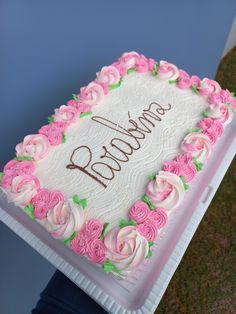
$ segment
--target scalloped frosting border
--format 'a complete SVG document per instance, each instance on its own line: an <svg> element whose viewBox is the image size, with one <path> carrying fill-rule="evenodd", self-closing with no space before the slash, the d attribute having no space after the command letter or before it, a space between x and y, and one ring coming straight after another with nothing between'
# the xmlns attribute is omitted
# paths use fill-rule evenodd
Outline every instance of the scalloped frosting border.
<svg viewBox="0 0 236 314"><path fill-rule="evenodd" d="M8 162L0 174L0 182L2 190L7 194L9 201L22 208L30 218L35 219L49 231L53 237L60 239L76 253L85 256L102 267L106 272L110 272L122 278L148 258L152 257L152 248L158 241L158 233L166 224L168 220L168 211L177 208L183 200L186 192L189 188L189 184L202 169L206 161L211 154L213 146L222 134L226 125L232 121L236 105L234 94L222 89L216 81L207 78L201 79L197 76L191 76L171 63L164 61L159 62L133 51L124 53L118 60L111 65L103 67L97 74L96 79L80 89L80 94L72 94L72 99L55 110L54 114L48 118L48 124L41 127L37 134L28 135L16 147L16 158ZM189 89L200 97L204 97L210 106L202 113L202 117L194 130L188 130L180 146L180 154L172 160L164 162L162 170L150 176L144 195L129 209L128 215L129 219L121 218L119 225L109 230L109 223L103 223L97 219L85 220L85 212L88 207L88 200L75 195L70 199L66 199L61 191L49 190L41 187L39 179L33 174L37 165L37 161L43 159L51 149L66 142L67 138L66 130L71 124L91 115L93 106L99 105L112 90L120 87L126 76L136 72L141 74L149 72L158 80L164 80L180 89Z"/></svg>

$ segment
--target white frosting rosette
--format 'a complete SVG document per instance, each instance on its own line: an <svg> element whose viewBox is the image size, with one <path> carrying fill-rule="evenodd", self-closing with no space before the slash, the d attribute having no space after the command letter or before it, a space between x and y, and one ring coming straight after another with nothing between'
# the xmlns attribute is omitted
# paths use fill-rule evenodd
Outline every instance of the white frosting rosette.
<svg viewBox="0 0 236 314"><path fill-rule="evenodd" d="M119 83L120 79L120 75L119 70L115 67L111 65L112 66L106 66L102 68L100 72L97 73L97 81L108 85L113 85Z"/></svg>
<svg viewBox="0 0 236 314"><path fill-rule="evenodd" d="M21 176L17 176L12 180L11 187L7 190L7 194L8 194L10 200L14 202L17 206L24 207L29 204L32 198L32 197L36 195L38 190L40 187L40 183L38 179L34 176L30 175L23 175Z"/></svg>
<svg viewBox="0 0 236 314"><path fill-rule="evenodd" d="M183 183L180 178L180 177L173 173L165 171L159 171L159 173L155 176L154 180L150 181L147 186L146 194L157 207L165 208L167 211L177 208L182 201L184 197L185 192Z"/></svg>
<svg viewBox="0 0 236 314"><path fill-rule="evenodd" d="M148 242L145 237L140 234L135 226L127 226L122 228L117 227L110 230L107 234L104 240L104 243L107 249L107 258L120 270L121 270L123 275L127 275L134 267L136 267L143 262L147 255L149 250Z"/></svg>
<svg viewBox="0 0 236 314"><path fill-rule="evenodd" d="M192 157L196 157L198 161L204 163L206 160L210 155L212 151L212 145L210 140L208 136L202 133L198 132L193 132L191 133L190 133L186 136L181 144L181 148L183 152L189 153Z"/></svg>
<svg viewBox="0 0 236 314"><path fill-rule="evenodd" d="M74 231L79 231L84 224L85 220L85 211L79 204L75 204L70 198L67 202L60 202L52 209L47 213L47 217L43 220L38 221L51 233L51 235L55 238L65 239L70 237Z"/></svg>
<svg viewBox="0 0 236 314"><path fill-rule="evenodd" d="M158 71L158 78L164 80L176 80L179 76L179 71L177 67L173 64L170 63L166 61L161 60L160 63Z"/></svg>
<svg viewBox="0 0 236 314"><path fill-rule="evenodd" d="M33 134L31 135L25 136L25 137L22 143L19 143L16 147L16 153L18 157L27 156L27 157L31 157L36 161L41 159L45 157L49 149L50 145L48 139L45 135L41 134Z"/></svg>

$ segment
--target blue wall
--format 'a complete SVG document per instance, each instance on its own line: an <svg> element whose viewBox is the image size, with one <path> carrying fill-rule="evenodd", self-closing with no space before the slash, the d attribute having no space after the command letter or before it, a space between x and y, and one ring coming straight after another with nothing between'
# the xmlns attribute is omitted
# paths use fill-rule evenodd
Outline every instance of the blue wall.
<svg viewBox="0 0 236 314"><path fill-rule="evenodd" d="M1 0L0 5L0 132L0 169L14 155L14 147L27 134L33 133L46 122L46 117L50 115L55 107L65 103L79 88L93 79L96 73L103 65L110 64L124 51L134 50L156 59L166 59L191 73L201 76L214 77L236 9L235 0L161 1L93 1L89 0L81 1L25 1ZM0 243L1 247L0 260L0 310L1 314L29 313L38 296L39 292L52 274L53 268L9 230L0 223Z"/></svg>

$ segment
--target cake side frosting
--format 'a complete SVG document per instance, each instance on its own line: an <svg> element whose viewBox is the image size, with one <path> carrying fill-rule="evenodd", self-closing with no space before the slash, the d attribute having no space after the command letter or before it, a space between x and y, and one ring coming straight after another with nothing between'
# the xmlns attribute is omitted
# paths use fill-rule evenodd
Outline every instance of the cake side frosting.
<svg viewBox="0 0 236 314"><path fill-rule="evenodd" d="M218 83L206 78L202 80L196 76L190 76L184 71L165 61L158 62L135 52L125 53L112 65L103 68L97 74L97 78L86 86L65 105L58 108L48 120L48 124L42 127L37 134L26 136L22 142L16 146L16 158L6 164L1 175L1 185L9 200L13 202L41 224L56 238L60 239L79 255L85 256L94 262L102 266L105 271L124 277L144 260L152 256L152 247L158 239L158 233L168 221L168 215L180 205L189 186L211 154L214 145L222 134L226 125L231 122L236 105L236 98L227 90L222 90ZM171 144L169 130L179 127L182 131L174 133L174 140L178 139L176 145ZM117 114L113 109L109 115L109 105L119 105ZM185 126L187 135L183 132ZM81 138L78 144L77 136ZM136 153L140 148L141 154Z"/></svg>

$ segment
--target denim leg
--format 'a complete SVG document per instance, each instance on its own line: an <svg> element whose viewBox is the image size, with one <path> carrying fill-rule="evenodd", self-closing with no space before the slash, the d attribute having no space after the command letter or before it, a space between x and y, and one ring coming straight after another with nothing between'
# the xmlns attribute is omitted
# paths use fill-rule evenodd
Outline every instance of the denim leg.
<svg viewBox="0 0 236 314"><path fill-rule="evenodd" d="M70 280L59 271L57 270L42 293L40 294L40 298L36 306L36 308L32 310L32 314L95 314L103 314L108 313L104 310L84 292L79 288Z"/></svg>

